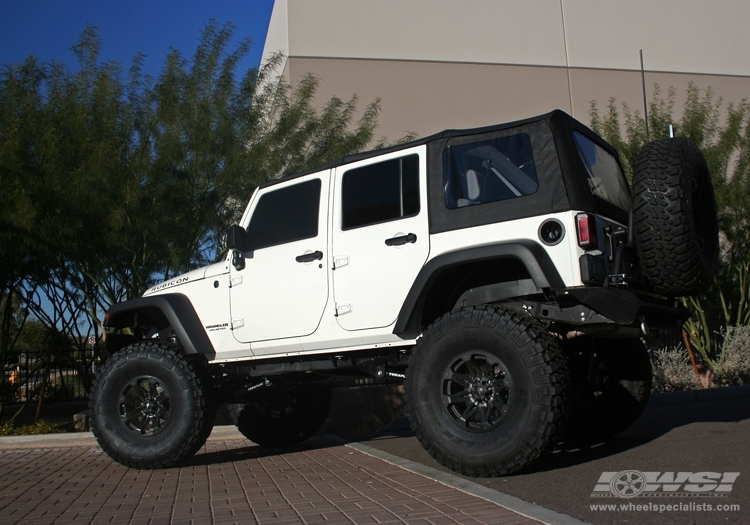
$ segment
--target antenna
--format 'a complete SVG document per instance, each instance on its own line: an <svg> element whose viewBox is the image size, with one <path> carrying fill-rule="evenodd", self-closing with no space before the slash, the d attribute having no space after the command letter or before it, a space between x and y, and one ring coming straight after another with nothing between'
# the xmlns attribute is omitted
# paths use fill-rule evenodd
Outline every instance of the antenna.
<svg viewBox="0 0 750 525"><path fill-rule="evenodd" d="M644 67L643 52L641 48L640 53L640 63L641 67L642 87L643 94L644 112L644 118L645 122L646 130L647 141L650 141L648 118L647 100L645 78L645 72Z"/></svg>

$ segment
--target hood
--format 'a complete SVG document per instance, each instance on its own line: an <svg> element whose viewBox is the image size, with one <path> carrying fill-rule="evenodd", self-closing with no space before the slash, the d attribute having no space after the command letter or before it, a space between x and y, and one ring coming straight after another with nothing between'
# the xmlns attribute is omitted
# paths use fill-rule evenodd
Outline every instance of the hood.
<svg viewBox="0 0 750 525"><path fill-rule="evenodd" d="M210 277L229 272L228 261L221 261L211 265L191 271L168 280L149 288L143 295L144 297L160 293L166 293L177 287L190 283L202 280L207 277Z"/></svg>

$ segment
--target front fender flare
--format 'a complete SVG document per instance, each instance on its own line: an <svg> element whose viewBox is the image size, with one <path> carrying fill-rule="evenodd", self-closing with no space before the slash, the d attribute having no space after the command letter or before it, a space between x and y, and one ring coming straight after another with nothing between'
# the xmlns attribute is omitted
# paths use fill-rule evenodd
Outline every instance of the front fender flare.
<svg viewBox="0 0 750 525"><path fill-rule="evenodd" d="M108 311L105 321L105 327L117 327L121 328L134 326L135 316L139 312L157 319L162 326L156 326L160 330L171 327L187 354L204 354L210 361L215 355L215 350L191 302L185 295L176 293L137 298L113 305Z"/></svg>

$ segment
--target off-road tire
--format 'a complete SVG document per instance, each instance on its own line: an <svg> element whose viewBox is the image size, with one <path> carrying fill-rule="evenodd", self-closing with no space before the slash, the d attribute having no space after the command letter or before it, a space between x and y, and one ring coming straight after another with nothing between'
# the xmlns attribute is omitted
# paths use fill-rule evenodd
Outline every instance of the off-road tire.
<svg viewBox="0 0 750 525"><path fill-rule="evenodd" d="M564 347L569 356L570 367L574 385L574 402L566 436L575 440L606 439L622 432L628 428L638 419L645 408L651 392L652 378L651 362L646 348L640 340L635 338L617 339L601 339L586 337L580 337L571 341Z"/></svg>
<svg viewBox="0 0 750 525"><path fill-rule="evenodd" d="M694 295L703 292L712 279L716 269L719 251L717 214L712 183L704 157L692 141L686 138L672 138L647 143L641 148L635 163L632 194L634 233L641 266L655 292L669 296Z"/></svg>
<svg viewBox="0 0 750 525"><path fill-rule="evenodd" d="M332 398L331 384L322 383L320 384L299 384L275 385L260 388L253 392L250 399L239 412L236 421L237 429L251 441L259 445L269 447L286 447L295 445L313 436L323 425L329 412Z"/></svg>
<svg viewBox="0 0 750 525"><path fill-rule="evenodd" d="M521 470L555 445L566 424L570 381L566 361L556 342L538 322L509 310L480 306L464 308L445 315L433 323L419 340L411 356L405 384L405 396L411 426L422 445L437 461L449 468L466 475L483 477L508 475Z"/></svg>
<svg viewBox="0 0 750 525"><path fill-rule="evenodd" d="M124 348L112 355L98 374L91 393L90 402L93 432L103 450L114 460L128 467L142 469L168 468L176 465L195 454L204 444L212 429L215 415L214 405L211 396L211 379L201 362L202 356L187 356L160 343L142 342Z"/></svg>

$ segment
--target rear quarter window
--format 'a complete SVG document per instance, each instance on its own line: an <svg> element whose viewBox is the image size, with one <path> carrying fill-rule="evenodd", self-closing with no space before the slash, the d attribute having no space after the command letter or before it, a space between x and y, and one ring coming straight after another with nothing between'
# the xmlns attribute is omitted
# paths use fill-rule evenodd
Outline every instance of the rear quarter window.
<svg viewBox="0 0 750 525"><path fill-rule="evenodd" d="M516 198L534 194L539 187L529 136L524 133L474 143L457 145L446 148L443 153L445 194L445 204L448 209L453 209Z"/></svg>

